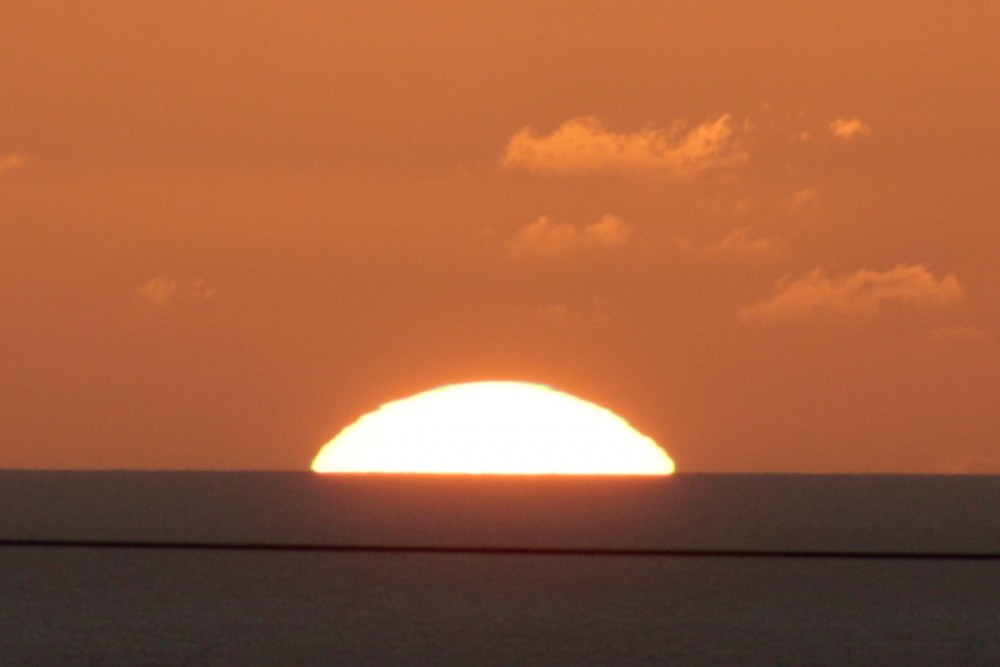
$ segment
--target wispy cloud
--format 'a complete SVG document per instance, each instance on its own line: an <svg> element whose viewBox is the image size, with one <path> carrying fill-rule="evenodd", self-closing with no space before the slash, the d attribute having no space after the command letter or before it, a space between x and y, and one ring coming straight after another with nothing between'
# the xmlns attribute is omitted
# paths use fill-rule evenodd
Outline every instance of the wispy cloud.
<svg viewBox="0 0 1000 667"><path fill-rule="evenodd" d="M829 129L834 136L845 141L851 141L859 137L867 136L871 134L871 126L856 117L848 119L846 118L840 118L836 119L829 124Z"/></svg>
<svg viewBox="0 0 1000 667"><path fill-rule="evenodd" d="M515 257L552 257L585 248L611 247L624 245L630 239L632 229L620 218L609 214L599 220L581 229L569 223L552 221L548 216L542 216L519 231L513 238L509 247L510 254Z"/></svg>
<svg viewBox="0 0 1000 667"><path fill-rule="evenodd" d="M571 324L580 319L580 312L576 309L564 303L554 303L538 310L538 314L545 323L560 325Z"/></svg>
<svg viewBox="0 0 1000 667"><path fill-rule="evenodd" d="M982 327L971 325L953 325L938 327L931 330L930 335L931 339L937 341L950 341L975 343L987 341L992 338L991 332Z"/></svg>
<svg viewBox="0 0 1000 667"><path fill-rule="evenodd" d="M0 175L14 170L24 165L28 160L27 156L15 154L8 154L10 155L0 156Z"/></svg>
<svg viewBox="0 0 1000 667"><path fill-rule="evenodd" d="M845 315L871 316L877 314L885 303L893 302L909 304L914 307L939 307L962 297L963 290L957 278L951 273L937 279L925 264L899 265L887 271L860 270L850 275L830 276L822 269L814 269L798 280L779 283L777 292L773 296L759 300L739 310L737 316L744 324L767 324L780 321L800 320L821 312L829 312Z"/></svg>
<svg viewBox="0 0 1000 667"><path fill-rule="evenodd" d="M510 140L500 164L505 168L566 174L577 174L607 171L630 172L655 172L675 176L687 175L713 168L737 165L747 161L749 155L738 145L731 115L724 114L718 118L704 123L686 132L678 126L669 130L647 129L630 133L618 133L607 130L596 117L579 117L568 120L549 135L539 135L526 126Z"/></svg>
<svg viewBox="0 0 1000 667"><path fill-rule="evenodd" d="M204 278L172 279L158 276L151 279L135 291L139 297L148 303L159 306L181 301L207 301L213 299L218 293L218 289L209 285Z"/></svg>
<svg viewBox="0 0 1000 667"><path fill-rule="evenodd" d="M811 186L796 190L787 200L786 208L792 211L796 211L814 207L822 197L818 188Z"/></svg>
<svg viewBox="0 0 1000 667"><path fill-rule="evenodd" d="M792 219L801 220L813 218L825 210L826 194L814 185L800 188L777 200L776 205L778 210Z"/></svg>
<svg viewBox="0 0 1000 667"><path fill-rule="evenodd" d="M684 239L677 239L677 246L685 253L704 258L767 257L776 257L785 251L785 244L781 239L765 237L754 237L749 227L740 227L719 240L698 246Z"/></svg>

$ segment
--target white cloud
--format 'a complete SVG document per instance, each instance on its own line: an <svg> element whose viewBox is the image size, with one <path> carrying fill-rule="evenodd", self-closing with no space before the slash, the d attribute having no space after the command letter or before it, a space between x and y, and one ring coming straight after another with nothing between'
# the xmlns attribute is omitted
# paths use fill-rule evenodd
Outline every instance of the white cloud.
<svg viewBox="0 0 1000 667"><path fill-rule="evenodd" d="M904 303L914 307L940 307L961 297L964 291L954 274L947 274L938 280L925 265L899 265L887 271L860 270L852 274L831 277L822 269L814 269L798 280L779 283L777 293L771 297L762 299L743 308L737 314L738 319L745 324L766 324L779 321L800 320L821 312L829 312L845 315L871 316L879 312L883 304L890 302Z"/></svg>
<svg viewBox="0 0 1000 667"><path fill-rule="evenodd" d="M735 230L726 236L716 241L701 246L697 246L686 240L678 239L676 244L686 253L700 257L708 258L737 257L772 257L780 255L785 249L785 244L781 239L765 237L753 237L749 227L743 227Z"/></svg>
<svg viewBox="0 0 1000 667"><path fill-rule="evenodd" d="M687 132L677 127L671 130L648 129L631 133L617 133L606 130L596 117L579 117L568 120L549 135L539 135L526 126L510 140L501 162L504 168L567 174L577 174L607 171L634 172L655 172L676 176L687 175L713 168L738 165L747 161L748 157L737 143L731 115L724 114L718 118L704 123Z"/></svg>
<svg viewBox="0 0 1000 667"><path fill-rule="evenodd" d="M871 126L856 117L848 119L844 118L837 118L829 124L829 129L834 136L845 141L851 141L859 137L871 135Z"/></svg>
<svg viewBox="0 0 1000 667"><path fill-rule="evenodd" d="M512 240L509 249L513 257L551 257L582 249L621 246L628 242L632 229L619 217L609 214L604 216L598 221L581 229L569 223L554 222L547 216L542 216L519 231Z"/></svg>
<svg viewBox="0 0 1000 667"><path fill-rule="evenodd" d="M151 304L160 306L179 301L207 301L213 299L218 293L218 289L210 286L203 278L171 279L163 277L154 277L149 280L136 291L139 297Z"/></svg>
<svg viewBox="0 0 1000 667"><path fill-rule="evenodd" d="M0 156L0 174L12 171L22 166L27 162L28 158L23 155L12 154L4 156Z"/></svg>

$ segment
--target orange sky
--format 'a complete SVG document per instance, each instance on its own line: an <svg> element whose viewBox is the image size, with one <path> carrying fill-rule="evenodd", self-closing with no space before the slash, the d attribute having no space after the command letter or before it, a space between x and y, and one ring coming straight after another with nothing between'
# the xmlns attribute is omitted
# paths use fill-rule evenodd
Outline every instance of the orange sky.
<svg viewBox="0 0 1000 667"><path fill-rule="evenodd" d="M665 446L681 471L1000 472L1000 219L1000 46L1000 6L994 2L806 3L789 0L648 2L425 2L215 1L151 2L0 2L0 467L305 469L323 442L376 405L443 384L488 378L545 382L613 409Z"/></svg>

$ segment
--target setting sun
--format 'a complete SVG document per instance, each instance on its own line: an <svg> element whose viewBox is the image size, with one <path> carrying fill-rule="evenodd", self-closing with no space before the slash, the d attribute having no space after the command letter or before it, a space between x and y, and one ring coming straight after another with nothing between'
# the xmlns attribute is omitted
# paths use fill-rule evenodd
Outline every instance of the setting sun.
<svg viewBox="0 0 1000 667"><path fill-rule="evenodd" d="M361 472L404 473L669 475L674 471L674 463L657 443L632 428L630 424L607 409L543 385L517 382L481 382L446 386L386 404L355 421L322 448L311 465L316 472L357 473Z"/></svg>

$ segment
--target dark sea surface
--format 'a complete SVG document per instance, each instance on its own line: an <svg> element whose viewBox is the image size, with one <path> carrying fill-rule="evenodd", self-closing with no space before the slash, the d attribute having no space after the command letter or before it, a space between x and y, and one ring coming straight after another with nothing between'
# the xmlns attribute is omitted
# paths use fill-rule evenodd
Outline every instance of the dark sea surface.
<svg viewBox="0 0 1000 667"><path fill-rule="evenodd" d="M576 664L589 665L999 665L1000 655L1000 477L799 476L795 475L678 475L669 479L347 478L291 473L85 473L0 471L0 665L63 665ZM314 547L288 551L254 550L254 545ZM239 549L206 549L207 544L240 545ZM454 547L457 551L427 552L422 547ZM160 548L179 540L193 548Z"/></svg>

